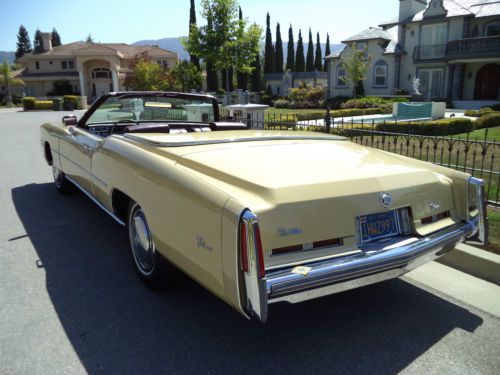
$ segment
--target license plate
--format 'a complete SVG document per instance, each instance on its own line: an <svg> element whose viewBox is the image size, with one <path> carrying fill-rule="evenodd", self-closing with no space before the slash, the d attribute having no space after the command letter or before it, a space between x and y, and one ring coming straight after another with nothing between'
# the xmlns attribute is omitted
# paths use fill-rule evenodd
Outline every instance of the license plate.
<svg viewBox="0 0 500 375"><path fill-rule="evenodd" d="M395 211L391 211L387 212L362 216L358 217L360 236L362 243L368 242L383 238L394 236L399 234L399 230Z"/></svg>

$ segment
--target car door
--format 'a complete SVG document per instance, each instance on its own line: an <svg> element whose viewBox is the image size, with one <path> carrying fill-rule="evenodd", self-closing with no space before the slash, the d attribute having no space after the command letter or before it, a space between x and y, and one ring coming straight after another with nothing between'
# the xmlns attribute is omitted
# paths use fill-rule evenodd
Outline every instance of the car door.
<svg viewBox="0 0 500 375"><path fill-rule="evenodd" d="M61 138L59 150L60 148L61 163L63 172L81 187L89 193L93 194L92 185L92 178L91 167L92 155L102 138L89 133L83 129L76 126L69 126L67 135Z"/></svg>

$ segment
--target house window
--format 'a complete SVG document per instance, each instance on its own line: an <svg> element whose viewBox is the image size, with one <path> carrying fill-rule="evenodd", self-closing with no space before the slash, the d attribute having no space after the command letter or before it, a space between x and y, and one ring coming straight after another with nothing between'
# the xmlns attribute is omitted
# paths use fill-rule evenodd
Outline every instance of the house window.
<svg viewBox="0 0 500 375"><path fill-rule="evenodd" d="M105 78L110 79L111 77L111 72L109 69L105 68L97 68L92 71L92 78L94 79Z"/></svg>
<svg viewBox="0 0 500 375"><path fill-rule="evenodd" d="M65 60L61 61L61 66L62 70L73 70L74 68L74 61L68 60Z"/></svg>
<svg viewBox="0 0 500 375"><path fill-rule="evenodd" d="M386 62L382 60L378 60L380 61L377 61L374 67L374 87L387 87L388 66Z"/></svg>
<svg viewBox="0 0 500 375"><path fill-rule="evenodd" d="M39 71L40 67L39 61L35 61L35 65L37 71L38 69Z"/></svg>
<svg viewBox="0 0 500 375"><path fill-rule="evenodd" d="M158 65L160 65L165 68L168 68L168 60L166 59L158 59L157 62Z"/></svg>
<svg viewBox="0 0 500 375"><path fill-rule="evenodd" d="M496 21L486 25L486 29L485 36L499 36L500 34L500 21Z"/></svg>
<svg viewBox="0 0 500 375"><path fill-rule="evenodd" d="M347 77L347 72L345 68L338 66L336 72L336 87L341 88L346 88L348 87L346 79Z"/></svg>

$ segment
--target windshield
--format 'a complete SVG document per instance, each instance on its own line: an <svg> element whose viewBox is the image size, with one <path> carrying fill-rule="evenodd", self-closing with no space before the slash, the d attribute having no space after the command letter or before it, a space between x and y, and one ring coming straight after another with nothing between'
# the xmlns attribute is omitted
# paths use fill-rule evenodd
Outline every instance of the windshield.
<svg viewBox="0 0 500 375"><path fill-rule="evenodd" d="M124 97L110 97L101 104L87 120L87 125L96 124L124 122L156 122L175 121L198 122L214 122L214 110L211 98L197 98L150 96L126 96Z"/></svg>

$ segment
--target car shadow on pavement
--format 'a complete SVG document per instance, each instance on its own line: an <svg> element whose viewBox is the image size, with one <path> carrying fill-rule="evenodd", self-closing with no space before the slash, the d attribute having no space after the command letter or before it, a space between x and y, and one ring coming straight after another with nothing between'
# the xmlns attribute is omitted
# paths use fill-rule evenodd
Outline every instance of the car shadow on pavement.
<svg viewBox="0 0 500 375"><path fill-rule="evenodd" d="M11 190L17 212L46 272L46 287L65 333L88 373L157 373L161 372L216 373L357 373L362 372L390 374L399 372L456 328L471 332L482 324L482 319L467 310L401 280L394 280L296 305L284 304L271 305L270 319L266 325L246 320L226 304L186 277L176 289L161 293L151 291L142 285L134 272L125 231L82 194L60 196L51 184L31 184Z"/></svg>

